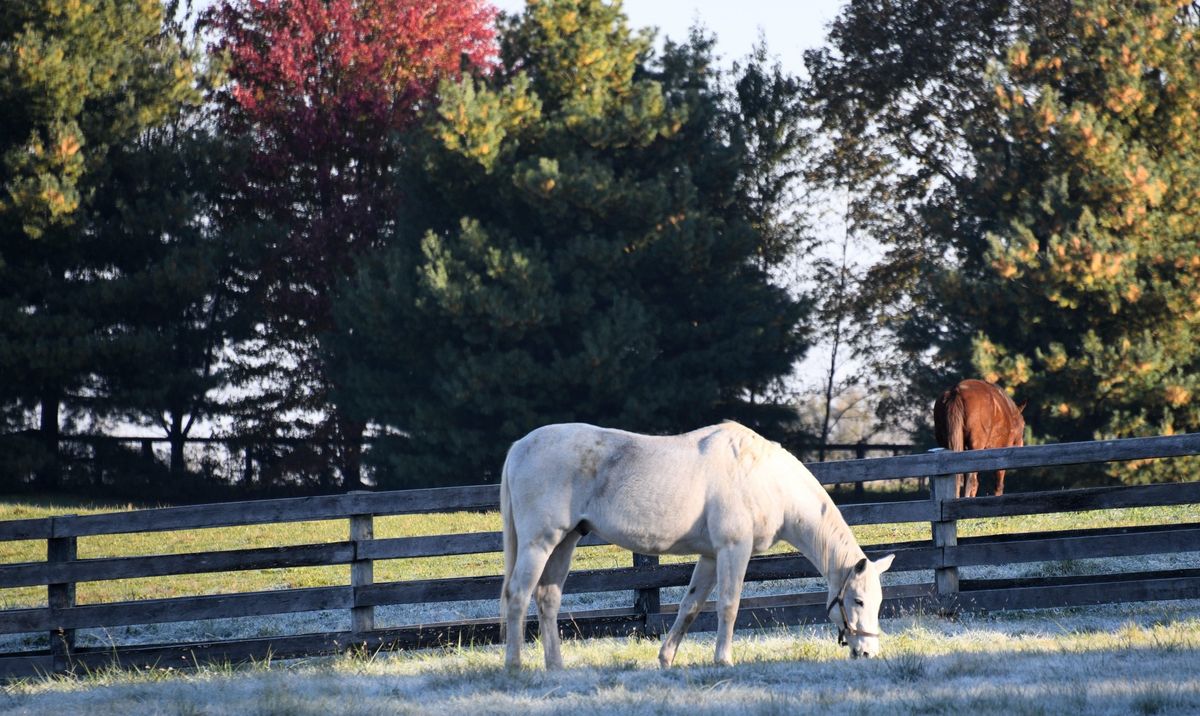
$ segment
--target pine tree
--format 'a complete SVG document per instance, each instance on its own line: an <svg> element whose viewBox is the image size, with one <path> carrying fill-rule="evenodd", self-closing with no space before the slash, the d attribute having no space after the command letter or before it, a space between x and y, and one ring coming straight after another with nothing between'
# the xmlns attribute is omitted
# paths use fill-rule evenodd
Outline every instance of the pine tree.
<svg viewBox="0 0 1200 716"><path fill-rule="evenodd" d="M215 7L209 19L216 32L215 50L228 56L229 83L216 94L223 132L244 147L249 162L229 177L223 230L253 235L253 257L237 286L260 311L241 338L232 380L243 397L230 406L242 435L305 437L318 458L311 467L326 489L360 484L359 455L364 425L331 402L332 376L318 346L318 336L333 329L330 306L335 285L349 272L353 258L378 243L403 196L389 175L403 146L395 139L415 121L419 108L437 102L434 92L441 77L456 77L462 67L487 67L494 52L493 10L481 0L226 0Z"/></svg>
<svg viewBox="0 0 1200 716"><path fill-rule="evenodd" d="M130 149L113 158L112 182L96 198L103 220L97 222L99 234L119 240L123 249L115 260L122 268L121 278L112 282L106 295L116 319L110 331L110 346L96 367L103 389L89 405L91 412L163 430L169 441L171 474L178 479L185 472L184 443L197 421L216 413L215 392L223 382L221 353L242 305L226 288L240 249L233 237L219 232L210 218L222 175L234 162L227 145L198 122L202 117L187 112L169 125L148 132Z"/></svg>
<svg viewBox="0 0 1200 716"><path fill-rule="evenodd" d="M438 116L404 183L411 193L393 243L384 254L365 262L337 308L338 323L348 330L330 342L351 402L395 439L380 442L375 456L382 480L394 486L496 479L508 443L541 423L579 420L646 432L674 432L731 417L775 433L787 410L758 398L805 350L806 305L767 280L783 251L764 224L774 216L751 193L753 142L730 131L739 108L712 65L711 41L697 36L687 45L668 45L660 62L650 60L651 34L631 30L619 4L592 0L533 2L503 30L501 64L493 76L443 84Z"/></svg>
<svg viewBox="0 0 1200 716"><path fill-rule="evenodd" d="M976 154L978 185L971 207L987 221L990 242L976 279L969 282L970 323L976 330L974 361L986 379L1000 379L1035 401L1028 419L1036 433L1049 440L1083 440L1200 430L1200 224L1200 52L1192 3L1175 1L1136 2L1078 1L1060 32L1052 35L1035 26L1026 30L1008 52L1006 71L995 78L993 103L1004 129ZM1116 471L1133 480L1178 473L1183 465L1125 466Z"/></svg>
<svg viewBox="0 0 1200 716"><path fill-rule="evenodd" d="M958 317L964 297L960 268L978 263L987 245L977 214L964 206L974 188L971 161L975 149L1000 133L998 116L990 110L994 84L988 73L1011 45L1018 29L1037 26L1053 37L1056 24L1069 13L1070 0L894 0L850 0L831 26L827 45L806 53L811 108L820 123L823 151L811 174L849 196L849 212L858 233L879 243L884 255L867 271L857 303L880 348L867 357L869 370L888 391L880 396L880 417L895 427L919 426L930 420L932 401L944 387L972 373L972 327Z"/></svg>
<svg viewBox="0 0 1200 716"><path fill-rule="evenodd" d="M44 488L58 485L57 448L62 406L79 406L103 389L97 369L113 348L112 333L122 318L114 313L111 289L122 277L129 255L119 236L104 232L102 210L95 202L112 180L114 157L132 146L144 133L174 117L184 105L197 102L192 55L164 30L163 6L147 0L107 0L87 3L52 0L25 0L0 7L0 373L5 374L4 401L27 412L38 406L44 454L39 472Z"/></svg>

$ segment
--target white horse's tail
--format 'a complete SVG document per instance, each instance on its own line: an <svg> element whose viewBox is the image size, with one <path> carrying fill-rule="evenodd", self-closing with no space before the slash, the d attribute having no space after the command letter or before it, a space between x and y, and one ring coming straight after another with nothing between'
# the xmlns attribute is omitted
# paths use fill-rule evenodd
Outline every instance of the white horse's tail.
<svg viewBox="0 0 1200 716"><path fill-rule="evenodd" d="M502 469L500 488L500 508L502 523L502 536L504 567L503 580L499 603L499 624L501 641L506 640L506 629L509 593L509 582L514 569L516 558L516 535L514 519L512 513L511 498L508 478L510 454L506 459Z"/></svg>

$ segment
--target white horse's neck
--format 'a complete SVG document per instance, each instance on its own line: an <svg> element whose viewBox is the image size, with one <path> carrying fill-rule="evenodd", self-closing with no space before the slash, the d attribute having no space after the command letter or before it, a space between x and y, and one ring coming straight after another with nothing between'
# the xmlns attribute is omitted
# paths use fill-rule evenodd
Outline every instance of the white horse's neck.
<svg viewBox="0 0 1200 716"><path fill-rule="evenodd" d="M831 594L840 591L842 584L852 569L865 555L845 520L823 487L812 478L799 480L795 490L791 491L795 499L789 510L790 523L783 536L812 562L828 582Z"/></svg>

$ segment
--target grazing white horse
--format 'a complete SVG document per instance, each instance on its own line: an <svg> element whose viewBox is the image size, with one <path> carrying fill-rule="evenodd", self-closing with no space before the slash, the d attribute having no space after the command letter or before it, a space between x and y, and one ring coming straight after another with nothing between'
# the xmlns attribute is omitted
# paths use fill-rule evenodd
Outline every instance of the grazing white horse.
<svg viewBox="0 0 1200 716"><path fill-rule="evenodd" d="M882 599L880 576L891 565L894 555L870 562L825 490L798 460L779 446L738 423L728 422L676 436L650 436L580 424L556 424L536 429L509 448L500 485L505 571L500 603L501 626L506 636L506 666L519 667L526 612L531 595L535 595L547 668L562 668L561 645L557 621L563 589L575 545L590 531L609 542L641 554L699 554L699 558L677 616L658 654L661 666L670 666L682 639L716 584L718 625L715 661L724 665L732 664L732 635L748 560L783 539L803 553L829 582L828 616L839 628L839 643L850 646L851 657L879 654L878 615Z"/></svg>

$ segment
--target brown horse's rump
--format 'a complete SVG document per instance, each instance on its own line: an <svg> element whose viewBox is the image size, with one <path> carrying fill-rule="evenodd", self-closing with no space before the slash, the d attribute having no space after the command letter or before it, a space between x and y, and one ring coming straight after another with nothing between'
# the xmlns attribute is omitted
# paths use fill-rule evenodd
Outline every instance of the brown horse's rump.
<svg viewBox="0 0 1200 716"><path fill-rule="evenodd" d="M985 381L970 379L961 382L944 392L935 402L934 411L935 438L940 447L957 451L1017 446L1023 445L1024 431L1024 420L1021 414L1025 406L1024 402L1019 406L1000 388ZM978 473L969 473L964 490L963 475L957 477L956 496L976 497L978 489ZM1005 470L997 470L995 495L1003 494Z"/></svg>

